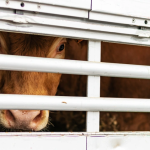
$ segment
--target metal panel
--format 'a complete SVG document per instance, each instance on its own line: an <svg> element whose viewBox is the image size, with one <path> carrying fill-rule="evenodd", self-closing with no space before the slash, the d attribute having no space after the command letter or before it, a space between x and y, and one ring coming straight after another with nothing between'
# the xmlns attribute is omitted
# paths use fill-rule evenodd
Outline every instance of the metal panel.
<svg viewBox="0 0 150 150"><path fill-rule="evenodd" d="M17 32L23 32L33 34L43 34L53 36L62 36L75 38L100 40L109 41L120 43L125 43L141 45L149 45L150 41L150 39L148 38L141 38L142 36L145 37L150 37L150 30L140 30L136 27L122 26L111 24L93 22L86 20L82 20L70 18L60 17L56 17L43 15L39 15L40 17L29 16L25 15L14 15L7 13L0 13L0 30L3 30Z"/></svg>
<svg viewBox="0 0 150 150"><path fill-rule="evenodd" d="M5 0L0 0L0 7L3 8L16 9L29 11L36 12L51 14L59 15L63 15L77 17L88 18L88 10L78 9L66 7L55 6L51 5L35 3L26 2L22 3L24 4L23 7L21 6L22 2L18 1L9 1L7 4Z"/></svg>
<svg viewBox="0 0 150 150"><path fill-rule="evenodd" d="M99 149L106 150L134 150L132 149L141 150L149 150L150 148L150 136L148 134L142 135L124 135L115 135L115 133L112 135L99 135L95 136L95 135L87 137L87 150L101 150Z"/></svg>
<svg viewBox="0 0 150 150"><path fill-rule="evenodd" d="M98 76L88 76L87 81L87 97L100 97L100 77ZM99 132L100 117L100 113L98 112L87 112L86 115L86 131L89 132ZM100 62L101 58L101 42L99 41L91 41L91 39L88 43L88 61L99 62Z"/></svg>
<svg viewBox="0 0 150 150"><path fill-rule="evenodd" d="M46 24L48 26L63 27L71 29L77 29L81 30L90 31L105 32L122 34L129 35L138 36L141 31L141 33L145 33L145 32L150 35L150 30L145 30L147 31L137 29L137 27L125 26L116 25L103 23L99 23L91 21L85 20L76 19L63 17L56 17L44 15L40 15L40 13L38 17L38 13L36 16L30 15L17 15L4 13L0 13L0 20L10 21L6 23L6 25L10 25L11 28L12 26L12 31L14 26L16 26L18 29L20 24L22 24L22 27L26 27L29 31L30 33L30 28L37 24L38 25L43 25L43 28ZM19 23L19 24L15 24L15 23ZM41 34L43 34L42 31ZM72 37L74 37L73 34ZM75 37L77 37L76 35ZM10 23L11 22L13 23ZM9 31L9 28L8 29ZM67 36L67 33L66 34ZM139 39L140 41L140 38Z"/></svg>
<svg viewBox="0 0 150 150"><path fill-rule="evenodd" d="M139 26L150 27L150 21L149 17L150 9L149 11L150 2L147 0L131 0L133 1L127 0L121 0L123 1L117 0L93 0L92 3L92 11L90 11L89 15L89 19L94 20L109 22L114 23L125 24Z"/></svg>
<svg viewBox="0 0 150 150"><path fill-rule="evenodd" d="M122 77L135 78L150 79L150 66L122 64L114 63L95 62L81 61L60 59L48 58L31 57L27 56L16 56L0 54L0 70L10 70L23 71L42 72L48 72L57 73L70 74L89 75L94 76L92 75L99 76L103 76Z"/></svg>
<svg viewBox="0 0 150 150"><path fill-rule="evenodd" d="M54 134L50 134L34 133L36 134L30 133L20 133L22 134L16 133L6 133L2 134L1 132L0 137L0 143L1 149L10 150L10 149L17 150L41 150L45 149L56 150L64 149L65 150L86 150L86 138L85 136L81 136L78 134L74 135Z"/></svg>
<svg viewBox="0 0 150 150"><path fill-rule="evenodd" d="M67 96L69 97L63 96L47 96L19 95L13 94L15 95L9 94L0 94L0 109L21 109L25 110L29 109L34 110L48 110L75 111L106 111L133 112L150 112L150 100L148 99L144 99L124 98L98 98L78 97L73 97ZM93 117L96 123L96 129L92 129L97 131L97 120L99 120L95 117Z"/></svg>
<svg viewBox="0 0 150 150"><path fill-rule="evenodd" d="M46 4L55 5L69 7L77 8L81 9L85 9L90 10L91 8L91 0L24 0L22 1L30 2L41 3L42 5L42 3ZM17 0L19 1L21 0Z"/></svg>
<svg viewBox="0 0 150 150"><path fill-rule="evenodd" d="M50 133L1 133L0 136L0 144L2 149L8 150L12 149L19 150L30 150L28 149L37 150L47 149L56 150L62 149L69 150L100 150L98 149L106 150L104 149L111 150L115 149L120 150L134 150L132 149L140 150L144 149L145 150L149 150L150 146L150 133L148 132L126 132L118 133L120 132L113 133L109 132L109 133L104 132L102 133L87 133L83 132L79 133L54 133L48 132Z"/></svg>
<svg viewBox="0 0 150 150"><path fill-rule="evenodd" d="M95 20L107 22L114 23L125 24L135 26L150 27L150 19L134 18L136 17L123 16L111 14L103 13L95 12L91 11L90 13L89 11L89 19L91 20Z"/></svg>
<svg viewBox="0 0 150 150"><path fill-rule="evenodd" d="M101 12L105 13L121 15L128 16L136 17L141 18L145 18L149 19L150 18L149 13L150 15L150 8L149 10L150 5L150 1L148 0L120 0L122 1L118 0L92 0L92 11Z"/></svg>

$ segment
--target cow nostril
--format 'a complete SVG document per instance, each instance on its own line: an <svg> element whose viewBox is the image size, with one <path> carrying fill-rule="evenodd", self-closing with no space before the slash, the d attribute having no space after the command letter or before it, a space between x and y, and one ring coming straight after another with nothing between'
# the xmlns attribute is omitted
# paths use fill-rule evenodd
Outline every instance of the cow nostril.
<svg viewBox="0 0 150 150"><path fill-rule="evenodd" d="M11 111L7 110L6 113L6 115L7 119L13 122L15 122L15 118Z"/></svg>
<svg viewBox="0 0 150 150"><path fill-rule="evenodd" d="M34 118L32 122L37 123L40 119L41 121L42 115L42 111L40 111L38 115Z"/></svg>

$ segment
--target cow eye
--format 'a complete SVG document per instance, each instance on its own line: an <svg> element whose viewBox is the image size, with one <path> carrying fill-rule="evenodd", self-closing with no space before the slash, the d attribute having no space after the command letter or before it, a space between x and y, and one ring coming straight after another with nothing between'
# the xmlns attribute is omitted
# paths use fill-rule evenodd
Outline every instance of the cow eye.
<svg viewBox="0 0 150 150"><path fill-rule="evenodd" d="M60 52L64 50L65 46L65 44L64 44L60 45L60 47L58 48L58 52Z"/></svg>

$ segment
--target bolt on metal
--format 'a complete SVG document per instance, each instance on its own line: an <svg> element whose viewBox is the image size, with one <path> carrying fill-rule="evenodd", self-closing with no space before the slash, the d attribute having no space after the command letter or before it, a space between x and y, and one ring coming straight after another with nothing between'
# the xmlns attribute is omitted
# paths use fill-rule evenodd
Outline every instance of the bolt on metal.
<svg viewBox="0 0 150 150"><path fill-rule="evenodd" d="M132 23L135 23L135 18L133 18L132 21Z"/></svg>

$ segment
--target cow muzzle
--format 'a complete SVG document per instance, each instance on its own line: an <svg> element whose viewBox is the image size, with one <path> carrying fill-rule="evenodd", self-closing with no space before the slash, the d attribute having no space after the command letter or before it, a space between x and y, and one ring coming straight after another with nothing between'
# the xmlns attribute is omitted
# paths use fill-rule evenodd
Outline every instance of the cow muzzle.
<svg viewBox="0 0 150 150"><path fill-rule="evenodd" d="M5 110L4 116L5 120L5 124L4 126L8 127L6 128L14 129L27 130L34 131L38 131L44 128L47 124L48 120L48 116L46 115L47 113L46 111L38 110Z"/></svg>

